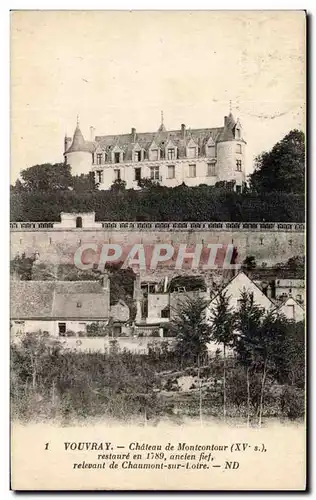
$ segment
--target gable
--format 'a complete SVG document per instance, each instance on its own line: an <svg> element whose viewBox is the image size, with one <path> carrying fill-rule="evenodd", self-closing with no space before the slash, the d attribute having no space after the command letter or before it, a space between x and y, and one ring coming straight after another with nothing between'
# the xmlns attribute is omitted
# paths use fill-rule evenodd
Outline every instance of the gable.
<svg viewBox="0 0 316 500"><path fill-rule="evenodd" d="M238 309L238 302L241 298L242 293L245 292L252 293L255 304L265 309L265 310L269 310L273 307L273 303L271 301L245 273L241 272L230 281L222 291L226 293L229 298L229 304L234 310ZM211 302L209 307L212 309L216 306L218 298L218 294Z"/></svg>

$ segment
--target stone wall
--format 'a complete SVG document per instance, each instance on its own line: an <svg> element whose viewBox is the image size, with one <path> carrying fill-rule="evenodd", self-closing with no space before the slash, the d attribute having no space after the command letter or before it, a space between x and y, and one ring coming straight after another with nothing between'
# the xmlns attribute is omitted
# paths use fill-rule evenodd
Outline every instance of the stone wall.
<svg viewBox="0 0 316 500"><path fill-rule="evenodd" d="M238 249L238 262L242 262L246 256L253 255L258 265L265 261L268 267L280 262L284 262L291 257L305 254L305 239L304 230L286 231L241 229L222 230L218 229L202 230L163 231L155 230L126 230L106 229L86 230L82 229L64 230L27 230L11 229L11 258L24 252L29 256L36 252L40 254L40 261L58 265L59 264L72 263L76 251L83 243L96 243L100 248L105 243L124 245L128 249L135 244L139 243L145 246L151 246L157 243L166 243L176 246L184 244L189 248L193 248L198 244L208 245L214 243L224 245L232 244ZM171 268L161 268L161 275L169 274ZM152 272L148 272L149 277Z"/></svg>

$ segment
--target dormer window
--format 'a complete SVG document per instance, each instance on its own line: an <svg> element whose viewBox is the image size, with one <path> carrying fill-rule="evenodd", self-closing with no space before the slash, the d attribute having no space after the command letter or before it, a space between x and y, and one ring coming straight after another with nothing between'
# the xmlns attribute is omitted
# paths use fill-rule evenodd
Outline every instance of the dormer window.
<svg viewBox="0 0 316 500"><path fill-rule="evenodd" d="M114 163L120 163L120 154L119 152L115 152L114 155Z"/></svg>
<svg viewBox="0 0 316 500"><path fill-rule="evenodd" d="M102 153L98 153L97 156L97 164L100 165L102 164Z"/></svg>
<svg viewBox="0 0 316 500"><path fill-rule="evenodd" d="M150 159L153 161L157 161L158 159L158 149L151 149L150 154Z"/></svg>
<svg viewBox="0 0 316 500"><path fill-rule="evenodd" d="M236 160L236 170L240 172L242 171L242 164L241 160Z"/></svg>
<svg viewBox="0 0 316 500"><path fill-rule="evenodd" d="M134 154L134 162L141 162L142 160L142 154L141 150L139 151L135 151Z"/></svg>
<svg viewBox="0 0 316 500"><path fill-rule="evenodd" d="M168 148L167 152L168 158L168 160L172 160L175 159L175 149L173 148Z"/></svg>
<svg viewBox="0 0 316 500"><path fill-rule="evenodd" d="M188 158L195 158L197 155L197 148L195 147L188 147L187 150L187 154Z"/></svg>
<svg viewBox="0 0 316 500"><path fill-rule="evenodd" d="M215 145L208 145L207 148L207 156L210 157L215 157Z"/></svg>

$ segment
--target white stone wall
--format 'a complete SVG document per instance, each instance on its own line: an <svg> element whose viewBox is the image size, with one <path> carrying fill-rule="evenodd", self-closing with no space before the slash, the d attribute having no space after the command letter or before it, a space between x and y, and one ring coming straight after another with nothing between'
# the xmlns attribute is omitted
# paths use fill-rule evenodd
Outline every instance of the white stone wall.
<svg viewBox="0 0 316 500"><path fill-rule="evenodd" d="M126 182L126 189L138 189L138 183L135 179L135 168L141 168L141 178L151 178L151 167L159 167L159 179L153 179L159 181L161 185L169 187L174 187L183 183L189 186L197 186L201 184L213 185L218 181L222 179L217 175L208 175L208 163L212 163L212 158L198 158L160 161L155 162L149 161L134 163L125 163L98 165L93 165L93 171L98 171L102 170L103 174L103 181L98 188L105 190L109 189L115 180L115 170L120 169L120 179ZM190 177L190 165L196 165L196 177ZM168 166L175 166L174 178L169 178L169 171Z"/></svg>
<svg viewBox="0 0 316 500"><path fill-rule="evenodd" d="M218 180L223 181L228 181L235 180L237 185L241 185L246 180L245 171L245 159L244 157L245 147L244 143L235 141L228 141L226 142L222 142L217 144L217 164ZM236 165L236 161L240 159L242 162L242 172L237 171ZM237 153L237 144L241 144L242 150L242 154Z"/></svg>
<svg viewBox="0 0 316 500"><path fill-rule="evenodd" d="M66 162L71 166L71 174L74 175L88 174L91 170L92 164L92 154L89 152L85 152L78 151L72 152L67 154Z"/></svg>

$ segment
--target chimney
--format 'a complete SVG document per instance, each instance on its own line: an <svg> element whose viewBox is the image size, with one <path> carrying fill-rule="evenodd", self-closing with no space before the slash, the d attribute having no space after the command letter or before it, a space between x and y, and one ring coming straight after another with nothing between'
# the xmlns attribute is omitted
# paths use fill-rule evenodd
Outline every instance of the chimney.
<svg viewBox="0 0 316 500"><path fill-rule="evenodd" d="M95 127L91 126L90 127L90 141L92 141L92 143L95 139Z"/></svg>
<svg viewBox="0 0 316 500"><path fill-rule="evenodd" d="M136 142L136 128L132 128L131 131L132 138L132 142Z"/></svg>
<svg viewBox="0 0 316 500"><path fill-rule="evenodd" d="M103 276L103 280L101 281L103 281L102 286L104 292L109 292L110 290L110 286L109 277L107 272L105 272Z"/></svg>
<svg viewBox="0 0 316 500"><path fill-rule="evenodd" d="M65 135L64 142L64 152L66 152L69 148L72 142L72 138Z"/></svg>
<svg viewBox="0 0 316 500"><path fill-rule="evenodd" d="M185 124L181 124L181 131L182 139L185 139L186 132L186 128Z"/></svg>

